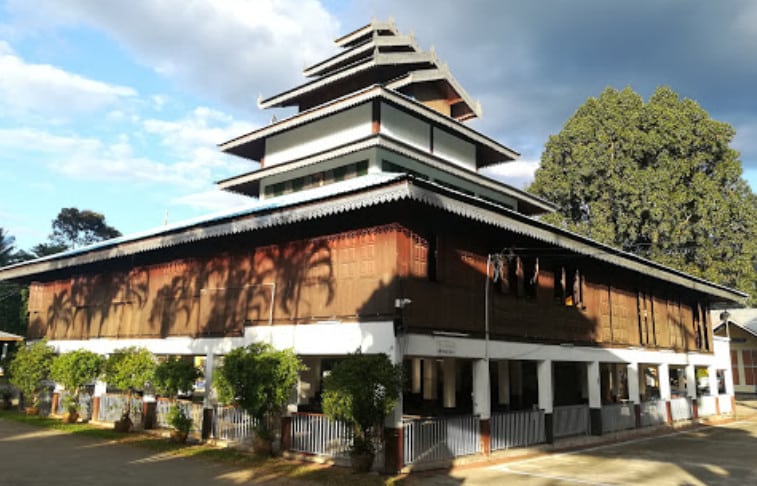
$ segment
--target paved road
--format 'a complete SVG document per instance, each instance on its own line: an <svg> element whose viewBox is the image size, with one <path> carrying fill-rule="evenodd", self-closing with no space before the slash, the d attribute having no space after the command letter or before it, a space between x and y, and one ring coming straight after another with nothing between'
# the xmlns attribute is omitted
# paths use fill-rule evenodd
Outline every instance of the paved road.
<svg viewBox="0 0 757 486"><path fill-rule="evenodd" d="M550 486L585 485L599 486L610 485L757 485L757 418L753 417L728 424L672 433L662 436L647 438L568 453L548 455L486 467L455 471L450 474L410 479L410 485L507 485Z"/></svg>
<svg viewBox="0 0 757 486"><path fill-rule="evenodd" d="M111 485L115 486L136 485L171 485L184 486L217 485L239 485L251 478L252 471L196 459L168 457L145 448L116 444L108 441L66 434L59 432L0 419L0 486L52 485L59 486Z"/></svg>

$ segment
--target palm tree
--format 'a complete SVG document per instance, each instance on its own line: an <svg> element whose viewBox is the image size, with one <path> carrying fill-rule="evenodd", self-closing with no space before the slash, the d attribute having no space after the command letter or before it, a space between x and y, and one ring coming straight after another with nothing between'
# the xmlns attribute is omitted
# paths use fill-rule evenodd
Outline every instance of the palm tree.
<svg viewBox="0 0 757 486"><path fill-rule="evenodd" d="M0 267L6 266L14 261L15 245L15 238L11 236L0 226Z"/></svg>

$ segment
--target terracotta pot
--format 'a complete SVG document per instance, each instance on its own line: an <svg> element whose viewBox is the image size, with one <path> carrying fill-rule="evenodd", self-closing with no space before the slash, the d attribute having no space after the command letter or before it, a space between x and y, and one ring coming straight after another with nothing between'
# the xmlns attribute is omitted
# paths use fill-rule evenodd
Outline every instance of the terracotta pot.
<svg viewBox="0 0 757 486"><path fill-rule="evenodd" d="M354 472L364 473L370 471L374 461L375 455L371 453L355 453L350 455L351 467Z"/></svg>
<svg viewBox="0 0 757 486"><path fill-rule="evenodd" d="M272 456L272 440L264 438L257 436L253 440L252 445L254 453L258 455L265 456Z"/></svg>
<svg viewBox="0 0 757 486"><path fill-rule="evenodd" d="M131 428L133 423L127 416L123 418L114 422L114 431L122 433L128 433Z"/></svg>
<svg viewBox="0 0 757 486"><path fill-rule="evenodd" d="M187 439L188 435L188 432L178 431L180 430L173 429L171 432L170 437L173 442L181 443L185 443Z"/></svg>
<svg viewBox="0 0 757 486"><path fill-rule="evenodd" d="M77 412L66 412L63 416L63 421L66 423L75 423L77 422L79 417L79 413Z"/></svg>

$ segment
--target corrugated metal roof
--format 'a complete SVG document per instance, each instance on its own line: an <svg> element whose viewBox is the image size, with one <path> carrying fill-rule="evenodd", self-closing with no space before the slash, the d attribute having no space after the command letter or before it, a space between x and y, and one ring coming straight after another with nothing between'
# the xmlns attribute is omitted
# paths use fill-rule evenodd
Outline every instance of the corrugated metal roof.
<svg viewBox="0 0 757 486"><path fill-rule="evenodd" d="M291 224L405 199L414 200L475 221L501 228L623 268L669 282L731 302L742 302L747 294L693 276L536 220L512 210L405 174L376 173L308 190L252 203L247 206L106 241L86 247L0 269L0 279L12 279L196 241Z"/></svg>
<svg viewBox="0 0 757 486"><path fill-rule="evenodd" d="M22 336L16 335L8 332L2 331L0 331L0 342L16 341L20 341L24 339Z"/></svg>

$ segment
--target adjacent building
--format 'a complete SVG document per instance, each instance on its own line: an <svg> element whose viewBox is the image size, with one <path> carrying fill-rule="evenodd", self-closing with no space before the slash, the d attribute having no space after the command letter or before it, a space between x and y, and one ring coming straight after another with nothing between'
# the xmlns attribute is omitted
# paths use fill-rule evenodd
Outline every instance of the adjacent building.
<svg viewBox="0 0 757 486"><path fill-rule="evenodd" d="M296 107L293 115L219 145L222 151L250 160L250 171L217 183L221 189L251 196L247 206L0 269L0 279L31 284L29 339L47 338L60 352L81 347L104 353L129 345L145 346L156 354L203 357L208 378L218 358L235 347L259 340L294 349L309 367L302 374L296 399L299 410L320 411L320 381L337 359L349 352L386 353L406 366L407 386L401 405L387 423L386 466L393 469L420 461L419 443L407 437L424 433L419 417L447 417L473 433L472 443L439 454L456 455L635 427L730 411L732 390L727 341L713 336L710 309L743 301L745 295L541 222L538 217L556 209L547 201L481 174L481 169L515 160L519 153L464 124L482 110L433 52L421 50L412 36L402 35L392 22L373 22L336 40L338 54L304 70L306 83L259 101L260 108ZM518 435L508 422L522 419L531 436Z"/></svg>

